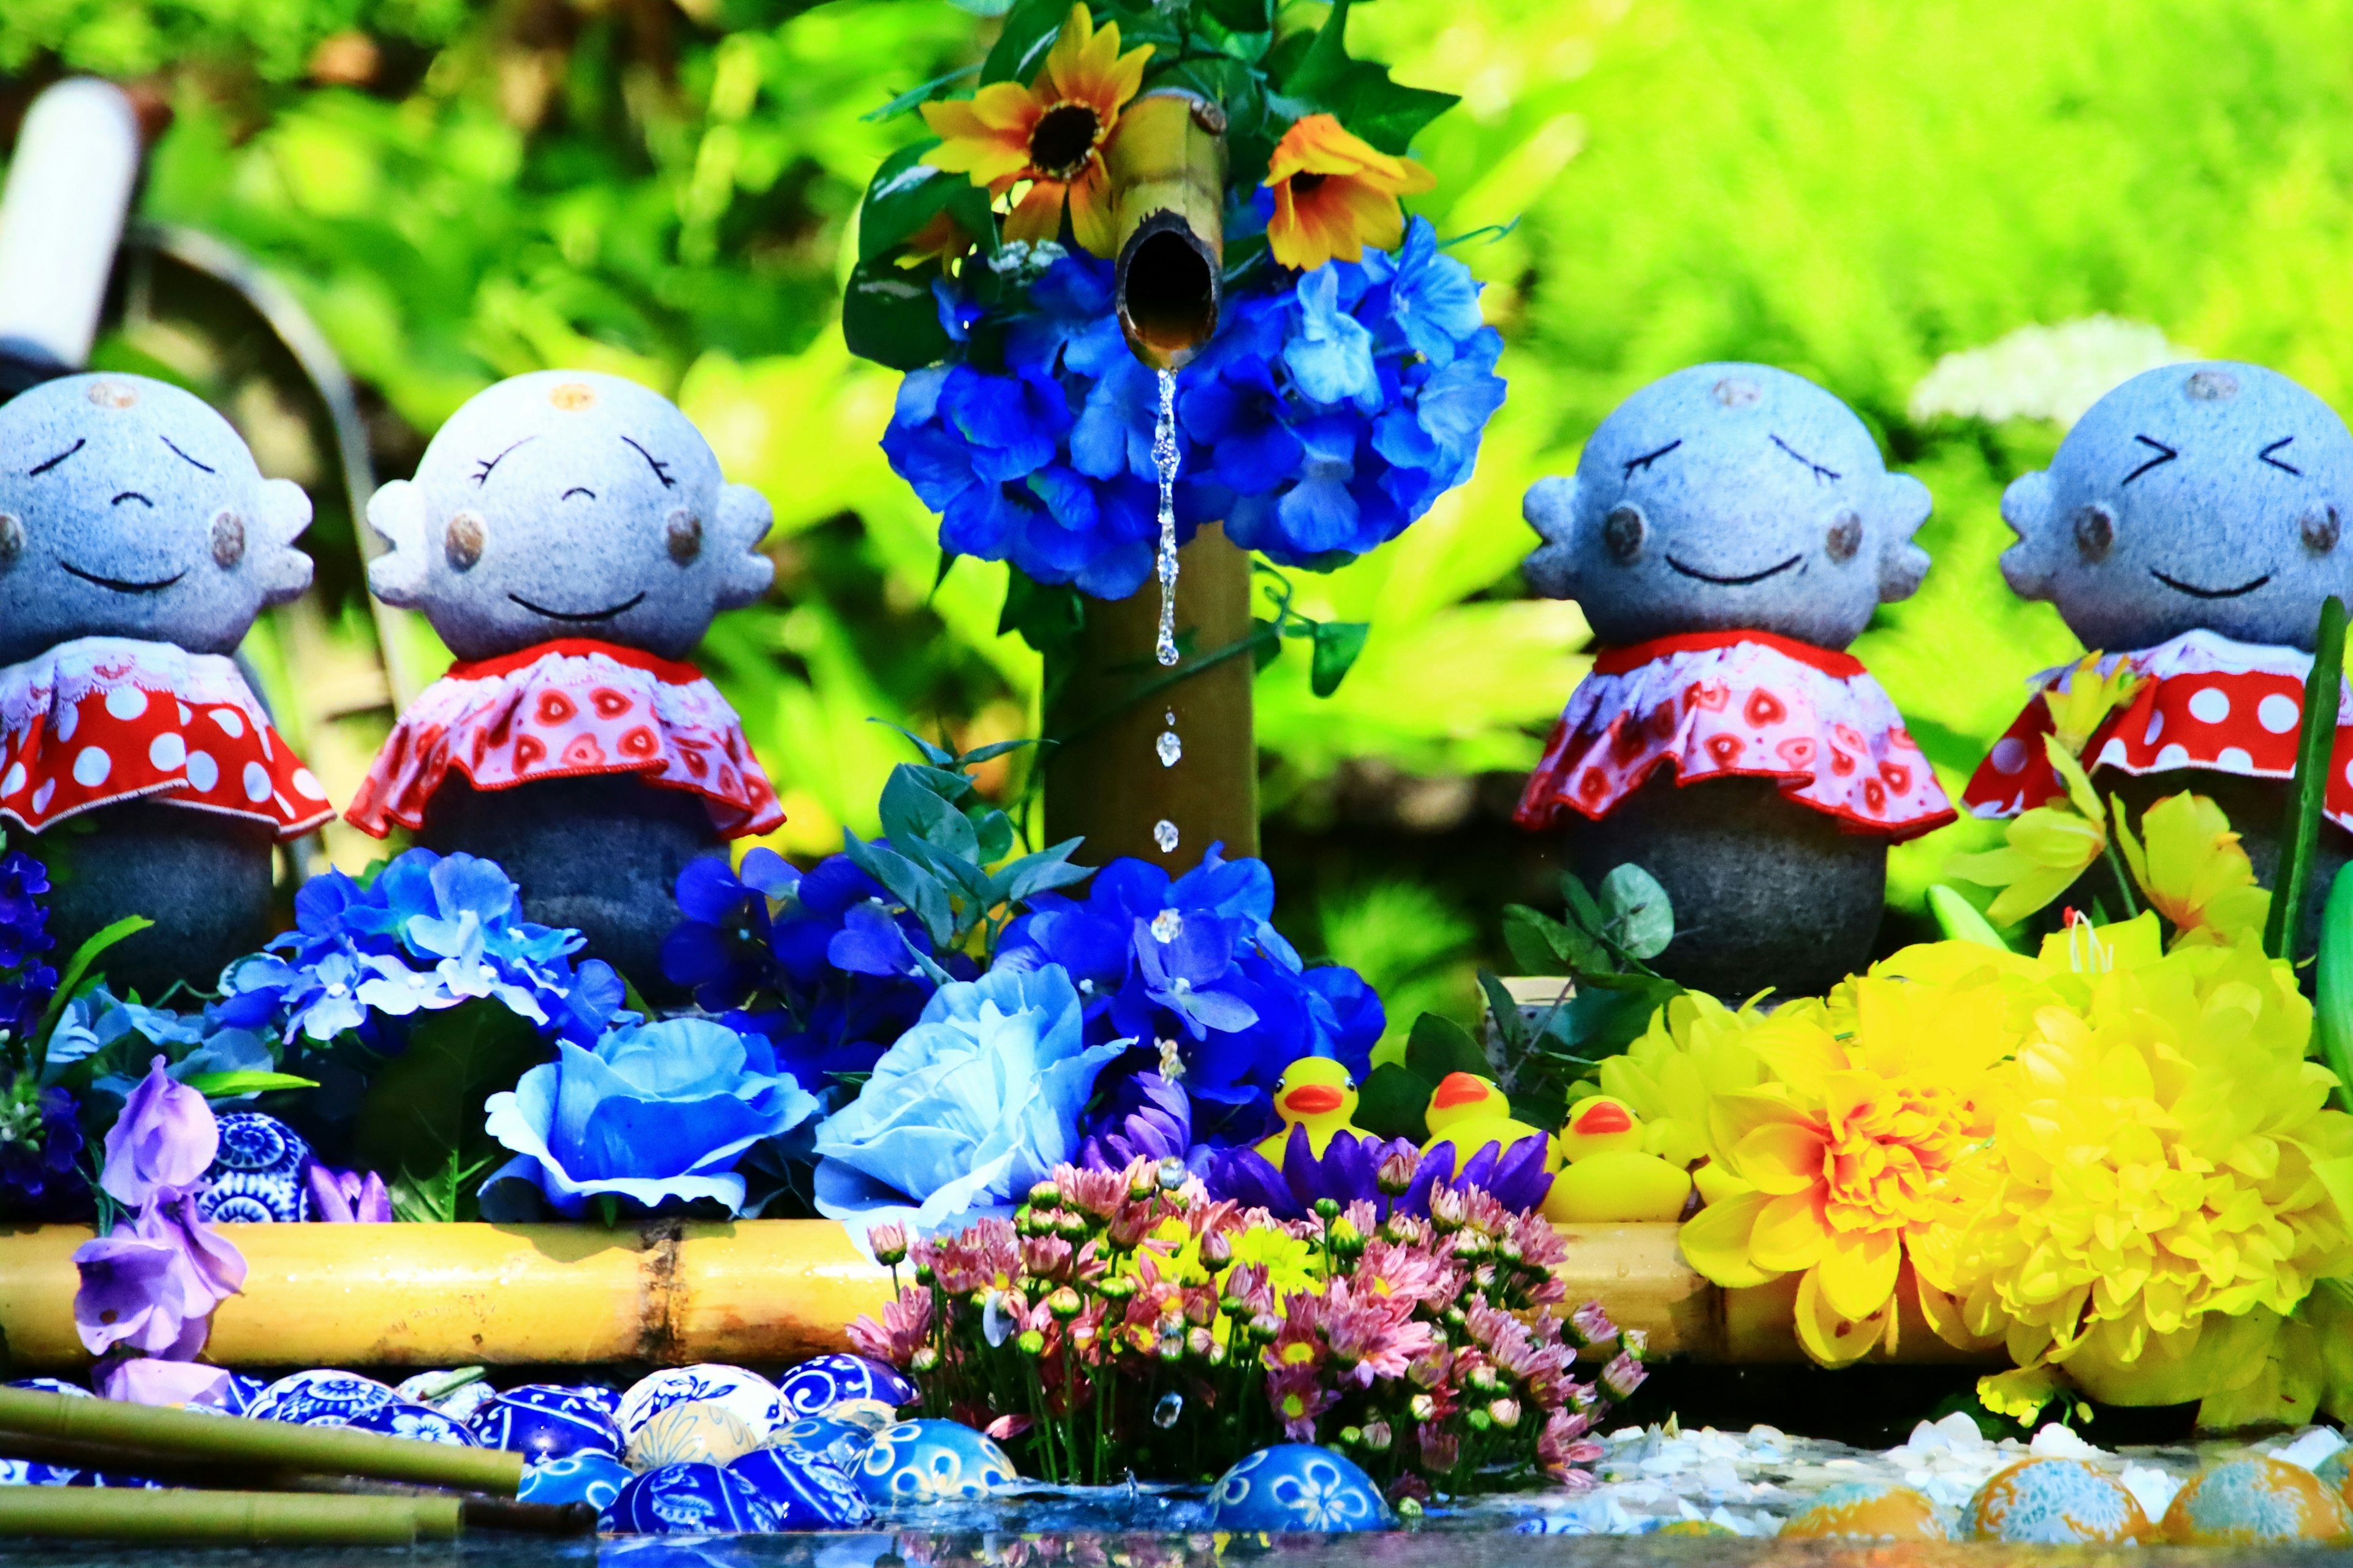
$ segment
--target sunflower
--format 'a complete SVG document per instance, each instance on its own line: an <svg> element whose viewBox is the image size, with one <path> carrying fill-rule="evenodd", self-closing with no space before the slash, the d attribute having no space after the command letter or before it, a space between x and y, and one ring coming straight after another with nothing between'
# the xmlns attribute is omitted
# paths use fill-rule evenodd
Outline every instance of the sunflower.
<svg viewBox="0 0 2353 1568"><path fill-rule="evenodd" d="M1008 241L1054 240L1067 204L1075 238L1089 252L1108 257L1114 247L1113 214L1103 154L1123 108L1140 88L1149 44L1121 55L1117 23L1095 29L1085 5L1074 5L1043 67L1029 87L1006 81L982 87L974 98L923 104L921 112L943 143L926 155L926 163L947 172L967 174L973 184L1001 196L1026 181L1029 187L1004 221L1002 237Z"/></svg>
<svg viewBox="0 0 2353 1568"><path fill-rule="evenodd" d="M1311 270L1332 259L1360 261L1365 246L1392 249L1402 240L1403 218L1397 198L1434 188L1434 175L1413 160L1384 154L1344 129L1334 115L1318 112L1296 121L1276 146L1264 185L1273 192L1274 210L1266 231L1276 262L1297 270Z"/></svg>

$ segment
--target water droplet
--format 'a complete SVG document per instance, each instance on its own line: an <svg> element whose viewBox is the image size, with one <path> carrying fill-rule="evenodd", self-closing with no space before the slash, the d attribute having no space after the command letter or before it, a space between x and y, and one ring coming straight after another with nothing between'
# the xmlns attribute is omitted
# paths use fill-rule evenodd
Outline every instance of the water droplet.
<svg viewBox="0 0 2353 1568"><path fill-rule="evenodd" d="M1158 1069L1161 1076L1172 1083L1180 1081L1185 1075L1185 1065L1178 1042L1173 1038L1161 1037L1156 1042L1159 1062Z"/></svg>
<svg viewBox="0 0 2353 1568"><path fill-rule="evenodd" d="M1174 489L1179 461L1175 408L1176 379L1174 370L1163 369L1158 372L1159 405L1155 425L1153 450L1158 479L1158 511L1159 539L1155 567L1162 593L1155 657L1162 667L1176 665L1179 656L1175 638L1175 597L1178 571Z"/></svg>
<svg viewBox="0 0 2353 1568"><path fill-rule="evenodd" d="M1162 943L1171 942L1183 931L1183 921L1179 911L1174 909L1164 909L1151 921L1149 929L1152 935Z"/></svg>
<svg viewBox="0 0 2353 1568"><path fill-rule="evenodd" d="M1164 854L1172 853L1177 848L1179 841L1179 830L1174 822L1165 818L1156 823L1153 830L1154 841Z"/></svg>
<svg viewBox="0 0 2353 1568"><path fill-rule="evenodd" d="M1156 1427L1165 1430L1173 1426L1181 1416L1184 1400L1180 1394L1170 1392L1163 1395L1155 1407L1152 1419Z"/></svg>
<svg viewBox="0 0 2353 1568"><path fill-rule="evenodd" d="M1173 709L1164 710L1164 722L1172 727L1176 723L1176 717L1174 713Z"/></svg>
<svg viewBox="0 0 2353 1568"><path fill-rule="evenodd" d="M1174 730L1166 730L1160 734L1155 744L1156 754L1164 768L1174 766L1182 759L1183 748L1181 739Z"/></svg>

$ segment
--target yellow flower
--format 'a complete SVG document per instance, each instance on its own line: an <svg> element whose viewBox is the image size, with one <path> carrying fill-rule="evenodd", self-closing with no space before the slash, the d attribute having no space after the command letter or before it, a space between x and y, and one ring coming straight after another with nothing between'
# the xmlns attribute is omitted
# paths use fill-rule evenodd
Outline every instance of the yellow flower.
<svg viewBox="0 0 2353 1568"><path fill-rule="evenodd" d="M2053 736L2071 757L2079 759L2093 734L2113 711L2128 704L2146 679L2118 658L2114 671L2103 677L2099 668L2103 656L2096 650L2086 655L2066 676L2064 689L2049 689L2042 694L2053 720Z"/></svg>
<svg viewBox="0 0 2353 1568"><path fill-rule="evenodd" d="M1230 1234L1233 1265L1251 1265L1268 1271L1268 1282L1279 1304L1293 1294L1318 1290L1322 1278L1320 1256L1312 1243L1272 1227L1249 1227ZM1218 1281L1222 1291L1225 1275L1220 1274Z"/></svg>
<svg viewBox="0 0 2353 1568"><path fill-rule="evenodd" d="M1029 187L1003 222L1006 240L1054 240L1067 204L1074 237L1082 247L1107 257L1114 247L1113 213L1103 151L1118 125L1121 110L1140 88L1149 44L1122 55L1116 22L1096 30L1083 3L1074 5L1040 72L1029 87L1006 81L983 87L972 99L924 103L920 111L942 142L925 159L939 169L967 174L973 184L1001 196L1026 180Z"/></svg>
<svg viewBox="0 0 2353 1568"><path fill-rule="evenodd" d="M1395 248L1403 236L1403 219L1398 197L1435 188L1434 175L1414 161L1383 153L1345 130L1335 116L1318 112L1296 121L1275 147L1264 185L1273 192L1274 210L1266 230L1272 256L1282 267L1309 271L1334 258L1358 262L1366 245L1381 249Z"/></svg>
<svg viewBox="0 0 2353 1568"><path fill-rule="evenodd" d="M1643 1151L1686 1168L1712 1152L1708 1128L1712 1099L1727 1091L1755 1089L1764 1078L1764 1061L1746 1044L1746 1036L1767 1016L1749 1005L1736 1012L1704 994L1685 992L1654 1014L1646 1033L1620 1055L1606 1058L1599 1066L1599 1092L1622 1100L1642 1120ZM1786 1007L1820 1008L1810 1000L1788 1003Z"/></svg>
<svg viewBox="0 0 2353 1568"><path fill-rule="evenodd" d="M1995 925L2010 925L2043 908L2068 888L2106 851L2105 811L2077 759L2056 734L2044 736L2045 754L2067 785L2067 804L2039 806L2027 810L2008 826L2005 848L1951 857L1950 874L1981 885L2003 889L1985 913Z"/></svg>
<svg viewBox="0 0 2353 1568"><path fill-rule="evenodd" d="M2116 826L2119 847L2149 903L2177 928L2177 942L2232 944L2262 932L2268 914L2271 894L2257 885L2251 861L2220 806L2207 797L2184 793L2160 799L2143 815L2141 827L2147 840L2146 850L2118 816Z"/></svg>

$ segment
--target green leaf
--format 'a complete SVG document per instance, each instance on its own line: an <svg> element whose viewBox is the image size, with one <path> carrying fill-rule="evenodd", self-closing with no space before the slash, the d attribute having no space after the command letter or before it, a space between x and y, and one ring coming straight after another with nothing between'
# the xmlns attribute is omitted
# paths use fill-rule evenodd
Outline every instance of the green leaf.
<svg viewBox="0 0 2353 1568"><path fill-rule="evenodd" d="M1083 840L1074 837L1018 859L999 872L997 880L1004 889L1004 901L1020 903L1035 895L1082 881L1092 874L1094 868L1071 864L1068 858L1079 848Z"/></svg>
<svg viewBox="0 0 2353 1568"><path fill-rule="evenodd" d="M998 633L1018 632L1030 647L1053 662L1071 655L1086 622L1085 598L1074 587L1039 584L1017 569L1008 573L1007 596L1000 616Z"/></svg>
<svg viewBox="0 0 2353 1568"><path fill-rule="evenodd" d="M946 890L934 873L886 845L867 842L847 829L844 834L844 851L854 864L879 881L920 920L936 946L945 946L952 942L956 931Z"/></svg>
<svg viewBox="0 0 2353 1568"><path fill-rule="evenodd" d="M1400 155L1409 151L1413 137L1432 120L1460 100L1456 95L1404 86L1391 81L1386 66L1348 57L1344 37L1351 0L1335 0L1328 17L1295 68L1283 80L1284 95L1336 116L1347 129L1382 152Z"/></svg>
<svg viewBox="0 0 2353 1568"><path fill-rule="evenodd" d="M1507 905L1503 912L1503 933L1507 950L1522 972L1533 973L1579 973L1587 970L1609 967L1605 952L1587 931L1556 921L1526 905Z"/></svg>
<svg viewBox="0 0 2353 1568"><path fill-rule="evenodd" d="M154 925L154 921L135 914L123 917L99 930L77 947L62 972L57 986L34 1031L34 1038L42 1043L43 1050L58 1017L81 989L97 958L109 949Z"/></svg>
<svg viewBox="0 0 2353 1568"><path fill-rule="evenodd" d="M1334 695L1362 651L1371 629L1369 623L1340 622L1319 622L1314 626L1311 688L1314 695L1322 699Z"/></svg>
<svg viewBox="0 0 2353 1568"><path fill-rule="evenodd" d="M2003 951L2009 951L2008 945L1980 910L1956 889L1941 882L1929 887L1926 899L1943 935L1949 940L1966 941Z"/></svg>
<svg viewBox="0 0 2353 1568"><path fill-rule="evenodd" d="M974 823L978 848L976 858L983 866L991 865L1004 858L1012 849L1017 835L1010 816L1000 809L992 808L978 815Z"/></svg>
<svg viewBox="0 0 2353 1568"><path fill-rule="evenodd" d="M2332 885L2324 908L2318 942L2314 1038L2322 1061L2339 1080L2331 1097L2339 1109L2353 1109L2353 875L2339 874Z"/></svg>
<svg viewBox="0 0 2353 1568"><path fill-rule="evenodd" d="M316 1080L273 1071L241 1070L195 1074L181 1081L209 1100L281 1090L315 1089L320 1086Z"/></svg>
<svg viewBox="0 0 2353 1568"><path fill-rule="evenodd" d="M1427 1011L1418 1017L1409 1033L1404 1063L1414 1073L1434 1086L1450 1074L1458 1071L1492 1079L1494 1069L1476 1040L1461 1026L1440 1015Z"/></svg>
<svg viewBox="0 0 2353 1568"><path fill-rule="evenodd" d="M975 73L979 68L968 65L947 72L899 94L881 106L860 116L860 121L866 123L884 122L906 113L931 99L941 89Z"/></svg>
<svg viewBox="0 0 2353 1568"><path fill-rule="evenodd" d="M893 847L915 860L937 864L938 857L972 860L979 848L973 822L957 806L929 786L921 770L903 764L893 769L881 792L879 808L881 822ZM959 795L970 787L959 775L955 775Z"/></svg>
<svg viewBox="0 0 2353 1568"><path fill-rule="evenodd" d="M1597 900L1574 873L1564 873L1559 880L1569 920L1577 928L1598 936L1603 932L1607 921Z"/></svg>
<svg viewBox="0 0 2353 1568"><path fill-rule="evenodd" d="M937 137L926 137L893 152L881 165L869 184L859 215L860 261L881 261L905 243L944 207L960 188L971 188L967 176L936 169L923 158L940 144Z"/></svg>
<svg viewBox="0 0 2353 1568"><path fill-rule="evenodd" d="M1009 80L1031 82L1045 58L1071 10L1069 0L1019 0L1007 14L1002 31L983 64L980 79L983 85Z"/></svg>
<svg viewBox="0 0 2353 1568"><path fill-rule="evenodd" d="M1200 0L1201 9L1225 27L1238 34L1269 34L1273 28L1273 7L1271 0Z"/></svg>
<svg viewBox="0 0 2353 1568"><path fill-rule="evenodd" d="M454 1217L459 1202L454 1186L470 1167L478 1167L499 1155L501 1147L483 1130L484 1102L491 1094L512 1089L523 1072L547 1059L550 1053L531 1022L492 999L477 999L448 1010L424 1016L410 1030L407 1047L375 1074L357 1118L353 1153L367 1167L405 1176L414 1185L441 1179L450 1185L447 1206Z"/></svg>
<svg viewBox="0 0 2353 1568"><path fill-rule="evenodd" d="M1417 1143L1427 1141L1426 1110L1435 1086L1410 1069L1396 1063L1385 1063L1374 1068L1362 1087L1354 1122L1364 1131L1382 1139L1409 1139Z"/></svg>
<svg viewBox="0 0 2353 1568"><path fill-rule="evenodd" d="M1652 876L1638 865L1629 862L1613 868L1601 881L1599 900L1609 940L1628 957L1644 962L1661 953L1672 941L1676 931L1670 896Z"/></svg>
<svg viewBox="0 0 2353 1568"><path fill-rule="evenodd" d="M935 363L948 353L952 343L940 322L930 282L937 274L936 268L903 268L888 260L862 261L853 268L844 294L841 329L850 352L895 370L911 371Z"/></svg>
<svg viewBox="0 0 2353 1568"><path fill-rule="evenodd" d="M1530 1044L1529 1030L1517 1003L1497 975L1482 967L1477 973L1477 979L1487 1002L1491 1017L1503 1039L1507 1062L1526 1052Z"/></svg>

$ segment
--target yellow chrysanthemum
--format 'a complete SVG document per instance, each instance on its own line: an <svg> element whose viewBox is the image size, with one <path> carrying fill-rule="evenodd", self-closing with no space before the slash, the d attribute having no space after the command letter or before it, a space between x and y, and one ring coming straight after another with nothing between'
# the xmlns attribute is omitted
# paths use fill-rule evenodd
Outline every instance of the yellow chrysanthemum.
<svg viewBox="0 0 2353 1568"><path fill-rule="evenodd" d="M1413 160L1385 154L1344 129L1335 116L1319 112L1297 120L1276 145L1264 185L1272 192L1274 209L1266 229L1271 250L1280 266L1309 271L1334 258L1359 262L1364 247L1394 248L1401 240L1404 221L1398 197L1434 189L1435 176Z"/></svg>
<svg viewBox="0 0 2353 1568"><path fill-rule="evenodd" d="M2003 889L1985 912L1995 924L2009 925L2040 910L2059 896L2106 851L2105 811L2080 763L2057 735L2044 736L2046 756L2067 786L2067 804L2039 806L2025 811L2007 826L2005 848L1952 857L1951 874L1975 883Z"/></svg>
<svg viewBox="0 0 2353 1568"><path fill-rule="evenodd" d="M2118 816L2116 839L2132 872L2151 905L2178 929L2177 942L2232 944L2261 933L2268 915L2271 895L2258 885L2251 862L2220 805L2204 796L2184 794L2161 798L2142 816L2146 849Z"/></svg>
<svg viewBox="0 0 2353 1568"><path fill-rule="evenodd" d="M2095 651L2087 654L2066 676L2064 688L2046 690L2043 695L2053 720L2053 736L2071 757L2080 758L2092 735L2111 713L2129 703L2146 679L2119 659L2114 670L2104 676L2100 669L2103 655Z"/></svg>
<svg viewBox="0 0 2353 1568"><path fill-rule="evenodd" d="M1707 994L1684 992L1652 1016L1648 1030L1621 1055L1606 1058L1599 1068L1599 1092L1624 1101L1642 1121L1643 1151L1686 1168L1713 1152L1708 1128L1711 1104L1720 1093L1756 1089L1765 1077L1764 1062L1746 1043L1746 1036L1767 1016L1751 1006L1734 1011ZM1819 1002L1788 1003L1792 1007L1819 1008ZM1578 1092L1571 1100L1591 1098Z"/></svg>
<svg viewBox="0 0 2353 1568"><path fill-rule="evenodd" d="M973 184L1001 196L1026 180L1029 187L1003 222L1006 240L1037 241L1055 239L1067 205L1076 242L1095 255L1109 256L1114 247L1113 212L1103 155L1124 106L1139 89L1151 45L1122 54L1117 23L1096 29L1085 4L1074 5L1040 72L1029 87L1004 81L983 87L972 99L924 103L920 112L943 142L924 161L944 171L967 174Z"/></svg>

